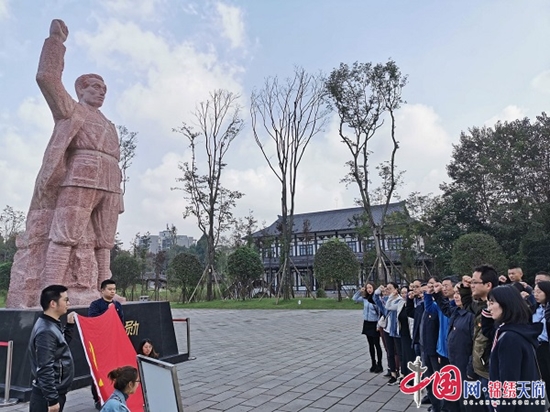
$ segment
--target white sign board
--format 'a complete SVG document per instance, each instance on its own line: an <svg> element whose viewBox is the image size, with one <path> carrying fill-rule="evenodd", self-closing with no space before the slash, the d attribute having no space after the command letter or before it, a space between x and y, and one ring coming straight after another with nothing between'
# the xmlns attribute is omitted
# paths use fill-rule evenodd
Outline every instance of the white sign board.
<svg viewBox="0 0 550 412"><path fill-rule="evenodd" d="M144 398L146 412L183 412L183 405L180 394L176 367L175 365L152 358L139 355L137 357L140 376Z"/></svg>

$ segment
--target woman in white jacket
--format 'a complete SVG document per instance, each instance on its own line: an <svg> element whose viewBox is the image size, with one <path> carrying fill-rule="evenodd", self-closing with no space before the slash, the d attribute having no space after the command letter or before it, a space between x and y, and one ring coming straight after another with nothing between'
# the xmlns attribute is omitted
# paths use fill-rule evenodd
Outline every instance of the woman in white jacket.
<svg viewBox="0 0 550 412"><path fill-rule="evenodd" d="M404 299L400 296L398 285L394 282L389 282L385 289L388 295L388 300L384 303L380 297L384 289L382 285L374 292L374 300L387 321L384 330L386 334L386 346L388 362L388 366L390 370L391 376L387 385L393 385L397 383L397 365L400 361L401 347L400 327L398 320L398 315L405 303Z"/></svg>

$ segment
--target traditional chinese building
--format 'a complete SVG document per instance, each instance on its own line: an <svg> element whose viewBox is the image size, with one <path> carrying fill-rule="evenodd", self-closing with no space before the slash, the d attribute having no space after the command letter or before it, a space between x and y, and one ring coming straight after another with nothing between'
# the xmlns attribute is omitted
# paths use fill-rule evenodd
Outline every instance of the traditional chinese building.
<svg viewBox="0 0 550 412"><path fill-rule="evenodd" d="M336 237L346 243L355 254L361 265L361 273L357 280L358 283L366 281L370 274L372 267L367 267L365 254L374 252L374 239L370 237L361 237L359 227L364 211L362 207L350 208L306 213L294 215L292 240L290 254L293 277L293 284L296 290L302 291L306 289L305 282L313 286L314 291L317 286L313 269L314 256L322 244ZM279 269L280 259L279 231L281 216L277 220L261 231L256 232L252 236L261 253L265 270L267 283L271 282ZM386 263L389 269L386 279L401 281L402 274L400 270L403 245L403 237L392 232L392 225L387 225L381 236L381 244L386 256ZM396 212L406 212L405 201L389 204L386 214L390 215ZM379 225L382 219L383 205L374 205L372 211L375 223ZM418 264L427 268L426 264L427 256L418 254L420 260ZM349 286L354 288L357 284Z"/></svg>

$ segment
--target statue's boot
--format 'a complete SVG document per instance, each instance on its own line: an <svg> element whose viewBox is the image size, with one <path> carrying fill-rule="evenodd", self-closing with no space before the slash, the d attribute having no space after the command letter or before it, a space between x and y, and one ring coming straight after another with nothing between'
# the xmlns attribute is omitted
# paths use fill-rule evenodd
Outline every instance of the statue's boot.
<svg viewBox="0 0 550 412"><path fill-rule="evenodd" d="M42 287L44 288L50 285L57 284L62 284L69 265L69 261L72 247L51 242L50 243L47 252L45 266L42 275Z"/></svg>
<svg viewBox="0 0 550 412"><path fill-rule="evenodd" d="M95 252L96 259L98 266L98 282L97 287L100 291L100 286L103 281L111 278L110 263L110 249L100 248L102 249L96 249Z"/></svg>

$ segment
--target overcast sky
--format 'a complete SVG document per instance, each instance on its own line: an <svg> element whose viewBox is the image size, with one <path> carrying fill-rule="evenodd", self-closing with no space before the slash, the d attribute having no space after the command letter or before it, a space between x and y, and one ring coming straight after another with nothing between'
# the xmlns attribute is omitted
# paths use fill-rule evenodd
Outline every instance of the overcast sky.
<svg viewBox="0 0 550 412"><path fill-rule="evenodd" d="M265 0L205 1L165 0L0 0L0 208L9 205L26 213L45 147L53 129L51 114L34 80L40 51L52 19L60 18L68 25L69 35L63 80L68 91L75 97L73 82L82 73L102 74L109 90L102 110L111 121L138 133L138 145L125 197L126 211L120 218L118 230L126 248L137 231L156 233L173 223L181 234L201 237L195 221L181 218L185 205L181 191L171 191L180 175L178 164L189 159L188 144L182 135L171 131L183 121L192 122L191 111L215 89L223 88L240 94L246 126L231 148L223 180L226 187L244 192L235 213L239 218L251 211L260 222L271 223L280 211L279 186L254 141L248 112L250 94L269 76L288 77L296 64L310 72L328 73L342 62L386 62L390 57L410 79L402 94L407 103L398 113L397 137L402 145L396 157L399 168L406 171L400 194L404 197L412 191L437 193L439 184L447 179L445 168L461 132L473 126L492 125L498 120L511 120L525 116L533 118L550 107L550 3L545 0L380 1L358 0ZM346 171L347 148L339 141L334 117L323 132L312 140L299 171L296 213L355 206L356 189L339 183ZM374 144L376 161L383 160L389 148L382 133Z"/></svg>

